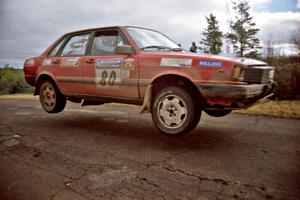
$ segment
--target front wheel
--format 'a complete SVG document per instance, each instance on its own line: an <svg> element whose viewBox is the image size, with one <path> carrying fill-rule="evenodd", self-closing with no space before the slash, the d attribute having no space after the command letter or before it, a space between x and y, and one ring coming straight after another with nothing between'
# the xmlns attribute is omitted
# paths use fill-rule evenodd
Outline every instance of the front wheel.
<svg viewBox="0 0 300 200"><path fill-rule="evenodd" d="M40 88L40 102L44 110L49 113L56 113L60 112L64 109L66 104L66 100L65 96L62 95L54 83L50 81L43 81Z"/></svg>
<svg viewBox="0 0 300 200"><path fill-rule="evenodd" d="M159 130L167 135L172 136L177 136L185 134L191 131L198 123L200 119L201 113L200 104L196 103L201 101L195 98L188 92L182 88L178 87L167 87L158 92L154 99L152 109L152 117L155 125Z"/></svg>

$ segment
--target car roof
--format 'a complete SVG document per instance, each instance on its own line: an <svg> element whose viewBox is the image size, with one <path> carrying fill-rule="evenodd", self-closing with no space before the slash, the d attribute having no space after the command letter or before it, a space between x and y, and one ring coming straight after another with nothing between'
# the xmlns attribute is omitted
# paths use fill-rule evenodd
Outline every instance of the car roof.
<svg viewBox="0 0 300 200"><path fill-rule="evenodd" d="M155 30L142 27L134 26L127 26L124 25L120 26L111 26L97 27L85 29L83 29L75 31L69 32L63 35L67 35L80 33L84 32L93 31L104 29L110 29L125 28L129 27L134 28L138 28L143 29L150 30L158 32L158 31Z"/></svg>

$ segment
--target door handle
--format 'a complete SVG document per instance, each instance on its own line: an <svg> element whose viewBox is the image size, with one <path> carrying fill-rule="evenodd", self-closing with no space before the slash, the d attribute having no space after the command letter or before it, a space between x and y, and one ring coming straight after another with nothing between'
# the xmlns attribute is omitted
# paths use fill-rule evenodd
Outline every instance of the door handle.
<svg viewBox="0 0 300 200"><path fill-rule="evenodd" d="M86 60L85 61L85 62L90 64L95 63L95 60L93 59L88 59Z"/></svg>

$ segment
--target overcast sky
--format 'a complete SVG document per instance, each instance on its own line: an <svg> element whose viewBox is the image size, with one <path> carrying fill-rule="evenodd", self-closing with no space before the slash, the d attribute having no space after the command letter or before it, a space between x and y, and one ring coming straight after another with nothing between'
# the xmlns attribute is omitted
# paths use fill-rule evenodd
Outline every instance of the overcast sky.
<svg viewBox="0 0 300 200"><path fill-rule="evenodd" d="M199 42L201 37L200 33L206 26L205 16L211 13L215 14L220 23L221 29L226 32L228 28L228 22L233 15L231 0L131 0L20 0L0 0L0 59L11 58L23 59L24 58L38 55L56 39L64 33L80 29L105 26L109 25L129 25L140 26L155 29L164 33L177 42L182 44L184 48L189 48L192 41ZM251 8L251 13L260 30L259 37L263 43L272 33L272 38L278 43L288 45L290 38L290 34L296 27L300 25L300 0L250 0Z"/></svg>

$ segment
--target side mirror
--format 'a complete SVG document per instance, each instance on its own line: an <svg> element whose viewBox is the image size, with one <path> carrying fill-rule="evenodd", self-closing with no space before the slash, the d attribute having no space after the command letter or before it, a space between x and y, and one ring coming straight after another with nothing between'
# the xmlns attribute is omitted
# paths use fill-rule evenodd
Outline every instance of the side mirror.
<svg viewBox="0 0 300 200"><path fill-rule="evenodd" d="M133 53L132 48L130 45L120 45L116 47L116 53L118 54L129 55Z"/></svg>

